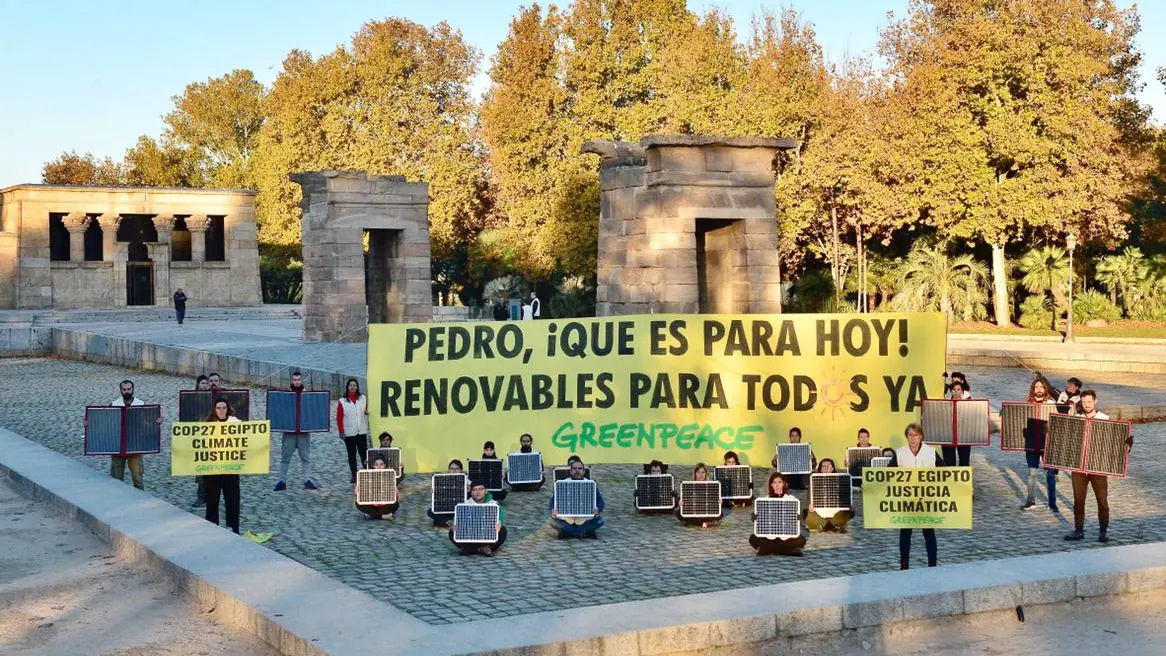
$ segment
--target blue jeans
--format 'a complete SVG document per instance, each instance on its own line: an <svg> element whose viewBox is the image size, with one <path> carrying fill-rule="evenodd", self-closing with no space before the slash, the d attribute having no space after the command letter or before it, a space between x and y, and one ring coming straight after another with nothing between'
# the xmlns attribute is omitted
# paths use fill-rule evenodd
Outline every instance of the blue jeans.
<svg viewBox="0 0 1166 656"><path fill-rule="evenodd" d="M281 464L279 480L286 482L289 466L293 455L298 452L305 480L310 480L310 461L311 445L309 433L284 432L282 439Z"/></svg>
<svg viewBox="0 0 1166 656"><path fill-rule="evenodd" d="M1040 455L1032 452L1026 452L1026 460L1029 468L1028 485L1026 503L1035 503L1035 495L1038 484L1038 475L1040 467ZM1045 470L1048 500L1048 507L1053 508L1057 507L1056 496L1056 483L1059 470L1046 468Z"/></svg>
<svg viewBox="0 0 1166 656"><path fill-rule="evenodd" d="M593 533L605 524L602 516L592 518L581 524L573 524L557 518L552 518L551 523L558 533L570 538L580 538L589 533Z"/></svg>

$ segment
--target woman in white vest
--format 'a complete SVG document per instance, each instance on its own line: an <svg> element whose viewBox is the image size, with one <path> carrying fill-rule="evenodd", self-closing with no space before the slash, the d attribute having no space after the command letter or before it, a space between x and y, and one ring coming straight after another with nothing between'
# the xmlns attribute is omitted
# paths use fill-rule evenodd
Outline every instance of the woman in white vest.
<svg viewBox="0 0 1166 656"><path fill-rule="evenodd" d="M368 444L367 397L360 392L359 383L355 378L349 378L346 384L346 393L337 401L336 420L339 434L344 439L351 475L351 483L355 484L358 458L361 469L366 467Z"/></svg>
<svg viewBox="0 0 1166 656"><path fill-rule="evenodd" d="M910 423L905 430L905 434L908 444L898 448L895 453L897 466L906 468L927 467L937 467L937 455L934 448L924 443L924 437L922 427L916 423ZM899 540L900 560L900 569L905 570L909 569L911 541L913 529L905 528L900 530ZM923 532L929 567L937 567L937 546L935 529L923 528Z"/></svg>

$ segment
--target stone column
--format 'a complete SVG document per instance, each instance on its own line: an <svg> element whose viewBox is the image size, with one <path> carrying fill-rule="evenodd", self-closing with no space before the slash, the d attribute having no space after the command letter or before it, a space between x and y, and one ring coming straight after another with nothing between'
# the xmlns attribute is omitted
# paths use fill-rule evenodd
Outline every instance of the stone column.
<svg viewBox="0 0 1166 656"><path fill-rule="evenodd" d="M91 220L84 212L73 212L63 217L63 222L65 227L69 233L69 260L72 262L82 262L85 260L84 253L84 236L87 229L90 224Z"/></svg>
<svg viewBox="0 0 1166 656"><path fill-rule="evenodd" d="M172 233L177 219L172 215L156 215L152 220L158 235L158 243L149 245L150 256L154 266L155 296L155 305L164 305L170 304L170 297L172 293L170 285L170 267L172 243Z"/></svg>
<svg viewBox="0 0 1166 656"><path fill-rule="evenodd" d="M117 229L121 221L120 215L115 212L101 214L97 219L103 234L103 261L110 262L115 261L115 246L117 242Z"/></svg>
<svg viewBox="0 0 1166 656"><path fill-rule="evenodd" d="M206 245L205 238L211 224L210 218L205 215L198 214L189 216L186 220L186 225L191 234L191 262L205 262L206 252Z"/></svg>

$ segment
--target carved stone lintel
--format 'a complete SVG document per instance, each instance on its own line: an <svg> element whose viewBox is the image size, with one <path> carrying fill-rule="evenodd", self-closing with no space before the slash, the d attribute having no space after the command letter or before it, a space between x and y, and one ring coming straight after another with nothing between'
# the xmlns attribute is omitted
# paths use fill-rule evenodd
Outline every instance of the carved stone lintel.
<svg viewBox="0 0 1166 656"><path fill-rule="evenodd" d="M185 222L188 230L193 233L196 232L206 232L209 228L211 224L210 218L202 214L196 214L186 218Z"/></svg>
<svg viewBox="0 0 1166 656"><path fill-rule="evenodd" d="M87 229L92 219L83 212L73 212L66 215L62 220L65 227L70 233L83 233Z"/></svg>

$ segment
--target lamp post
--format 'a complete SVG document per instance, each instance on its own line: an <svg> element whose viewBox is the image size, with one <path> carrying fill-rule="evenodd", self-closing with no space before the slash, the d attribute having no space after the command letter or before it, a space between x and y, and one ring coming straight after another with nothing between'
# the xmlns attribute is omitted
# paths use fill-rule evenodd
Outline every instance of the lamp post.
<svg viewBox="0 0 1166 656"><path fill-rule="evenodd" d="M1074 251L1077 244L1077 239L1075 233L1070 232L1067 237L1066 241L1069 257L1069 279L1068 302L1067 329L1063 341L1065 343L1074 343L1073 330L1073 284L1074 280L1073 257Z"/></svg>

